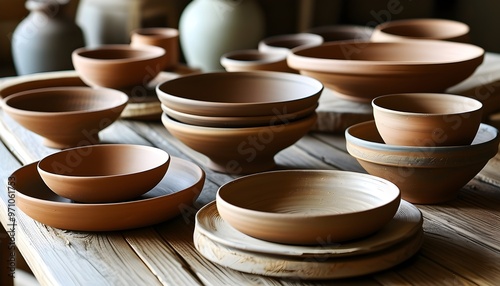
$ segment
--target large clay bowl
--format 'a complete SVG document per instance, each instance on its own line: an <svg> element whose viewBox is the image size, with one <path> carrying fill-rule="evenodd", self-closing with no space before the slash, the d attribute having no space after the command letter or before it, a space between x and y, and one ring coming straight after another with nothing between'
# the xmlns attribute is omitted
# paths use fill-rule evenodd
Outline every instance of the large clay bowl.
<svg viewBox="0 0 500 286"><path fill-rule="evenodd" d="M424 39L443 40L459 42L463 42L467 43L471 40L469 35L470 29L467 24L461 22L445 19L434 19L409 19L389 21L380 24L375 27L370 40L377 42L402 41L410 39Z"/></svg>
<svg viewBox="0 0 500 286"><path fill-rule="evenodd" d="M267 71L288 72L297 73L297 71L288 67L286 60L287 55L285 54L269 52L265 52L257 50L238 50L229 52L222 55L220 61L221 65L229 72L242 71Z"/></svg>
<svg viewBox="0 0 500 286"><path fill-rule="evenodd" d="M164 176L170 163L170 155L161 149L147 146L128 144L103 144L84 147L71 148L47 156L38 163L37 169L46 185L54 192L63 197L79 202L91 203L114 202L120 202L136 198L150 190L158 184Z"/></svg>
<svg viewBox="0 0 500 286"><path fill-rule="evenodd" d="M75 69L83 81L90 86L97 87L105 87L119 89L131 88L135 86L144 86L156 77L163 68L163 57L165 54L165 50L159 47L146 45L142 46L120 45L104 45L91 48L86 47L77 49L72 53L72 59Z"/></svg>
<svg viewBox="0 0 500 286"><path fill-rule="evenodd" d="M167 107L180 112L204 116L235 116L239 117L246 116L265 116L274 115L277 111L282 114L291 113L316 105L324 86L318 81L312 78L296 74L277 72L255 71L253 72L215 72L189 75L170 80L158 85L156 89L159 100Z"/></svg>
<svg viewBox="0 0 500 286"><path fill-rule="evenodd" d="M128 102L128 96L122 92L117 90L102 88L78 87L55 87L30 90L9 95L2 102L2 108L7 114L27 129L44 137L43 144L49 147L61 149L98 143L99 139L98 133L111 124L118 118Z"/></svg>
<svg viewBox="0 0 500 286"><path fill-rule="evenodd" d="M57 195L47 187L37 171L37 162L24 166L14 172L11 177L16 180L16 207L32 218L46 225L63 229L82 231L110 231L128 229L152 225L159 223L178 215L184 210L191 207L201 192L205 181L205 174L201 168L192 162L178 158L172 157L171 162L166 174L158 185L145 194L131 201L112 203L78 203Z"/></svg>
<svg viewBox="0 0 500 286"><path fill-rule="evenodd" d="M282 113L276 109L276 114L264 116L245 116L241 117L233 116L222 116L218 117L212 116L201 116L177 111L169 108L162 104L161 107L164 113L165 113L170 117L180 122L188 124L209 127L248 127L267 126L287 123L301 119L310 115L315 112L318 104L312 106L292 113Z"/></svg>
<svg viewBox="0 0 500 286"><path fill-rule="evenodd" d="M162 116L162 121L167 130L180 141L192 149L208 157L207 166L216 171L224 173L237 174L244 174L268 170L276 166L274 157L277 153L293 144L308 132L315 123L317 116L315 112L311 115L299 120L286 123L269 126L224 128L220 127L211 127L192 125L177 121L164 114Z"/></svg>
<svg viewBox="0 0 500 286"><path fill-rule="evenodd" d="M432 40L412 40L403 42L386 42L382 43L366 42L330 42L314 47L301 47L294 49L287 59L288 64L291 68L298 69L301 74L318 79L327 87L337 91L339 95L351 100L368 102L380 95L397 93L430 92L442 93L448 88L462 81L470 76L483 61L484 52L482 48L469 44Z"/></svg>
<svg viewBox="0 0 500 286"><path fill-rule="evenodd" d="M450 94L428 93L408 93L406 94L398 94L386 95L375 98L372 102L374 119L378 130L385 143L392 145L413 146L438 146L469 145L475 137L482 118L482 103L474 98Z"/></svg>
<svg viewBox="0 0 500 286"><path fill-rule="evenodd" d="M324 41L322 37L316 34L308 33L297 33L293 34L287 34L271 36L263 39L258 43L258 50L264 52L279 53L283 55L287 55L291 49L301 46L313 46L322 44Z"/></svg>
<svg viewBox="0 0 500 286"><path fill-rule="evenodd" d="M216 198L217 209L224 220L236 229L250 236L267 241L290 244L315 244L341 242L362 238L379 230L393 218L400 204L400 191L397 186L387 180L366 174L344 171L322 170L286 170L260 173L239 178L219 187Z"/></svg>
<svg viewBox="0 0 500 286"><path fill-rule="evenodd" d="M481 124L472 145L433 147L399 146L384 144L378 132L374 121L367 121L350 127L345 131L347 151L354 157L368 173L389 180L398 186L401 191L402 198L410 202L420 204L433 204L445 202L454 199L459 193L460 189L470 181L487 163L497 153L500 140L497 129L485 124Z"/></svg>

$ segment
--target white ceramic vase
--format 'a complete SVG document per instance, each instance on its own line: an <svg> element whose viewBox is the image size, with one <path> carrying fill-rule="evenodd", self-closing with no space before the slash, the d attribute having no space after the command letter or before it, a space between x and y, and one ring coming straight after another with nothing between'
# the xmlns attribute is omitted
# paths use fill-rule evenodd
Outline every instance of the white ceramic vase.
<svg viewBox="0 0 500 286"><path fill-rule="evenodd" d="M263 38L265 31L265 20L263 12L259 4L256 0L195 0L189 3L181 15L179 25L179 38L182 51L188 65L194 68L198 68L206 72L219 70L223 70L219 60L224 53L235 50L256 48L259 41Z"/></svg>

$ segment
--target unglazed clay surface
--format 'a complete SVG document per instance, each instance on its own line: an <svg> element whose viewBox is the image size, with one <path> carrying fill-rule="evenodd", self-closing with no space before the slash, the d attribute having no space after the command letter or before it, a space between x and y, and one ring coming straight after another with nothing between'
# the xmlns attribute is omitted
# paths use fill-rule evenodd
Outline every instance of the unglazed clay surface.
<svg viewBox="0 0 500 286"><path fill-rule="evenodd" d="M59 195L78 202L94 203L109 202L119 202L133 199L147 192L159 183L164 176L170 163L170 155L161 149L147 146L128 144L104 144L84 147L70 148L47 156L41 159L37 167L38 171L46 185L53 191Z"/></svg>
<svg viewBox="0 0 500 286"><path fill-rule="evenodd" d="M396 93L427 92L443 92L448 88L468 78L483 61L484 51L481 47L468 44L434 40L409 40L402 42L380 42L360 41L328 42L319 46L311 47L296 48L288 55L287 62L290 67L299 70L301 74L318 79L327 87L336 91L348 99L358 101L370 101L377 96Z"/></svg>
<svg viewBox="0 0 500 286"><path fill-rule="evenodd" d="M324 86L317 80L297 74L278 72L255 71L253 72L219 72L188 75L165 82L157 86L157 95L161 102L169 108L185 113L204 116L264 116L273 115L277 112L286 113L292 113L316 105Z"/></svg>
<svg viewBox="0 0 500 286"><path fill-rule="evenodd" d="M217 208L222 218L233 227L250 236L260 239L279 243L312 245L324 241L343 242L368 236L384 227L394 216L400 204L400 191L395 185L386 180L370 175L352 172L327 170L323 171L288 170L266 172L250 175L236 179L220 187L216 196Z"/></svg>
<svg viewBox="0 0 500 286"><path fill-rule="evenodd" d="M377 129L386 144L390 145L413 146L458 146L471 144L476 134L482 119L482 103L474 98L449 94L429 93L414 93L412 94L396 94L380 96L372 100L373 114Z"/></svg>
<svg viewBox="0 0 500 286"><path fill-rule="evenodd" d="M44 144L49 147L60 149L71 147L95 144L99 142L98 133L116 120L124 109L128 102L128 96L124 93L113 89L68 86L28 90L10 95L2 101L2 107L5 112L25 128L44 137Z"/></svg>
<svg viewBox="0 0 500 286"><path fill-rule="evenodd" d="M54 193L46 186L37 171L37 162L25 166L15 171L12 175L16 180L16 206L30 217L49 226L64 229L82 231L108 231L128 229L151 225L165 221L180 214L183 207L191 206L202 190L205 180L205 172L195 164L179 158L172 157L171 164L166 174L158 185L145 194L134 200L118 203L86 204L73 202Z"/></svg>
<svg viewBox="0 0 500 286"><path fill-rule="evenodd" d="M378 132L374 121L369 121L351 126L345 131L347 151L354 157L368 173L388 180L399 186L403 199L413 203L422 204L433 204L445 202L454 199L462 187L468 183L486 164L497 152L500 140L497 129L486 124L481 124L474 140L470 145L456 146L428 146L424 147L388 145L384 143Z"/></svg>
<svg viewBox="0 0 500 286"><path fill-rule="evenodd" d="M263 39L259 42L258 47L259 51L265 52L278 53L286 55L294 48L302 46L313 46L322 44L324 42L323 38L319 35L311 33L298 33L294 34L287 34L271 36Z"/></svg>
<svg viewBox="0 0 500 286"><path fill-rule="evenodd" d="M225 70L229 72L244 71L269 71L286 72L297 73L299 72L288 67L286 60L287 54L267 52L256 50L239 50L237 51L233 51L223 54L220 61Z"/></svg>
<svg viewBox="0 0 500 286"><path fill-rule="evenodd" d="M153 27L149 28L141 28L131 31L131 46L135 46L150 45L160 47L164 49L165 53L163 57L163 69L171 69L175 67L179 62L179 34L178 30L174 28L162 27Z"/></svg>

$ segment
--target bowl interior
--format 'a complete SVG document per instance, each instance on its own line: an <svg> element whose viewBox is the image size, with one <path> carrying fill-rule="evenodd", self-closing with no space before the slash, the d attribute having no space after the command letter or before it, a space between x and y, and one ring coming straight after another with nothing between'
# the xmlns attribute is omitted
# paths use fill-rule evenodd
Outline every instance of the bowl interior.
<svg viewBox="0 0 500 286"><path fill-rule="evenodd" d="M74 54L83 59L94 61L100 61L112 63L113 62L144 60L149 59L160 57L164 55L165 51L161 48L156 47L152 46L143 46L117 45L107 45L94 48L82 48L75 50Z"/></svg>
<svg viewBox="0 0 500 286"><path fill-rule="evenodd" d="M374 107L379 108L384 111L397 112L408 114L429 114L440 115L453 114L476 111L482 109L482 103L479 101L469 97L447 94L426 94L419 93L415 94L402 94L386 95L375 98L372 102Z"/></svg>

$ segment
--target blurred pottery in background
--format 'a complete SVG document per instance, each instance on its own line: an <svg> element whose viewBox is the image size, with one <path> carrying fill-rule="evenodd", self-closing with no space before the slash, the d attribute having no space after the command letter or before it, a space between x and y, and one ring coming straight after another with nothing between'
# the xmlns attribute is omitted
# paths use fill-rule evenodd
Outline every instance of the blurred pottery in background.
<svg viewBox="0 0 500 286"><path fill-rule="evenodd" d="M307 32L321 36L325 42L335 41L356 40L365 41L370 40L374 29L368 26L346 25L329 25L327 26L321 26L310 28Z"/></svg>
<svg viewBox="0 0 500 286"><path fill-rule="evenodd" d="M178 30L173 28L159 27L153 28L144 28L133 30L131 34L131 46L150 45L160 47L164 49L166 53L163 58L164 59L163 68L169 70L173 68L178 65L179 59L179 34Z"/></svg>
<svg viewBox="0 0 500 286"><path fill-rule="evenodd" d="M298 33L294 34L277 35L265 38L260 41L258 47L259 51L264 52L268 52L279 53L287 56L291 49L302 46L312 46L319 45L323 43L323 38L318 35L310 33Z"/></svg>
<svg viewBox="0 0 500 286"><path fill-rule="evenodd" d="M298 73L298 71L289 68L286 60L287 56L285 54L260 51L256 49L250 50L239 50L226 53L221 57L221 64L225 69L225 70L230 72L239 71L270 71L287 72Z"/></svg>

